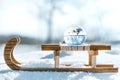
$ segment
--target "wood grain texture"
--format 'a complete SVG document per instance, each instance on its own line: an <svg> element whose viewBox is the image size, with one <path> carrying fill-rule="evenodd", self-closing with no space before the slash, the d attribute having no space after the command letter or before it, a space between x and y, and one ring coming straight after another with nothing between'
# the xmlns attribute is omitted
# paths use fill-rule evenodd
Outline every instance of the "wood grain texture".
<svg viewBox="0 0 120 80"><path fill-rule="evenodd" d="M116 72L114 73L118 72L118 69L116 68L22 68L24 67L20 68L20 70L27 71L51 71L64 72L73 72L82 71L87 72L100 73L108 73L113 72L111 73Z"/></svg>
<svg viewBox="0 0 120 80"><path fill-rule="evenodd" d="M114 64L97 64L96 67L111 67L112 69L113 65ZM85 64L85 66L91 66L89 64Z"/></svg>
<svg viewBox="0 0 120 80"><path fill-rule="evenodd" d="M82 50L80 51L87 50L111 50L111 46L107 45L101 45L97 44L95 45L91 45L77 46L61 46L58 44L43 44L42 46L41 44L42 50L57 50L70 51L78 51Z"/></svg>
<svg viewBox="0 0 120 80"><path fill-rule="evenodd" d="M20 62L19 62L14 58L13 54L13 50L16 44L17 45L19 42L19 37L15 37L17 38L13 38L7 42L5 47L4 54L5 56L6 54L5 58L6 57L5 59L8 59L6 58L10 59L8 58L10 55L10 58L15 62L13 63L20 64ZM8 57L6 56L8 55ZM12 54L9 54L10 53Z"/></svg>
<svg viewBox="0 0 120 80"><path fill-rule="evenodd" d="M10 68L15 70L18 66L15 66L15 64L21 64L14 58L13 54L13 50L14 48L17 44L18 42L19 44L19 37L15 37L15 38L10 39L6 44L4 51L4 59L6 63Z"/></svg>
<svg viewBox="0 0 120 80"><path fill-rule="evenodd" d="M44 44L40 47L42 47L42 50L56 50L56 51L60 50L60 46L57 44Z"/></svg>
<svg viewBox="0 0 120 80"><path fill-rule="evenodd" d="M111 46L107 45L90 45L90 50L111 50Z"/></svg>

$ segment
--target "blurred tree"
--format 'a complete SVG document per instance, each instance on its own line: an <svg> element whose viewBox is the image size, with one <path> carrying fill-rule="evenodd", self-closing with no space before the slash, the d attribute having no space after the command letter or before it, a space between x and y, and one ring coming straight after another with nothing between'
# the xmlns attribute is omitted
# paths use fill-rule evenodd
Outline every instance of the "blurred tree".
<svg viewBox="0 0 120 80"><path fill-rule="evenodd" d="M38 4L40 3L36 3L36 5L39 11L38 12L39 18L44 20L48 28L47 35L48 33L47 37L48 36L46 40L47 43L51 43L52 41L52 33L53 29L52 29L54 25L54 19L53 21L54 13L57 9L60 13L64 13L62 10L62 4L63 0L43 0L43 3L41 4L42 3Z"/></svg>

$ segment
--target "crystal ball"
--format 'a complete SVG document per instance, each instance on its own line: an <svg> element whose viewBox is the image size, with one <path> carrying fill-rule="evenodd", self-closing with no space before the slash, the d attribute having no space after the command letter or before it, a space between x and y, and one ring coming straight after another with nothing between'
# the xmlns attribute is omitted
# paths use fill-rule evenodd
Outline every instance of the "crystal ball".
<svg viewBox="0 0 120 80"><path fill-rule="evenodd" d="M86 40L86 32L81 26L77 26L75 27L71 27L66 30L64 34L64 40L67 45L75 45L75 46L83 44Z"/></svg>

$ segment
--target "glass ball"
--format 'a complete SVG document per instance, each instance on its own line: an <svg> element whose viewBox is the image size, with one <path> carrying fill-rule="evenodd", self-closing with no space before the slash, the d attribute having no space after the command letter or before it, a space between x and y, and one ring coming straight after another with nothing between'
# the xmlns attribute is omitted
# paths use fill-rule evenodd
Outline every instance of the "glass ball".
<svg viewBox="0 0 120 80"><path fill-rule="evenodd" d="M86 40L86 32L81 26L77 26L75 27L71 27L66 30L64 34L64 40L67 45L75 45L75 46L83 44Z"/></svg>

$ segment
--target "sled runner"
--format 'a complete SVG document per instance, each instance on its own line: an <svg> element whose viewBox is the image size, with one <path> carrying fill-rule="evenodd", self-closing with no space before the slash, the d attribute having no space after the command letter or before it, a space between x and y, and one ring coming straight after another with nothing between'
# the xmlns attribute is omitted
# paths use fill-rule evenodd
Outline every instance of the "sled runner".
<svg viewBox="0 0 120 80"><path fill-rule="evenodd" d="M93 72L97 72L101 73L106 72L118 72L118 68L114 68L112 64L108 65L109 64L96 64L96 55L98 55L98 50L110 50L111 48L110 46L102 45L97 45L81 46L67 46L61 45L63 46L59 45L49 44L45 44L41 46L43 51L48 50L53 50L54 52L54 57L55 67L53 68L34 68L22 67L20 62L19 62L15 59L13 55L13 51L16 45L20 42L20 38L19 37L15 37L15 38L10 39L6 44L4 51L4 56L5 62L8 66L10 68L13 70L17 70L30 71L56 71L60 72L64 71L68 72L67 71L73 72L74 71L78 71ZM88 50L89 54L89 64L85 64L86 67L84 68L63 68L59 67L59 59L60 51L63 51L61 50L67 51L71 51L76 50L74 51L83 50ZM66 65L69 66L71 65ZM90 67L87 67L88 66Z"/></svg>

